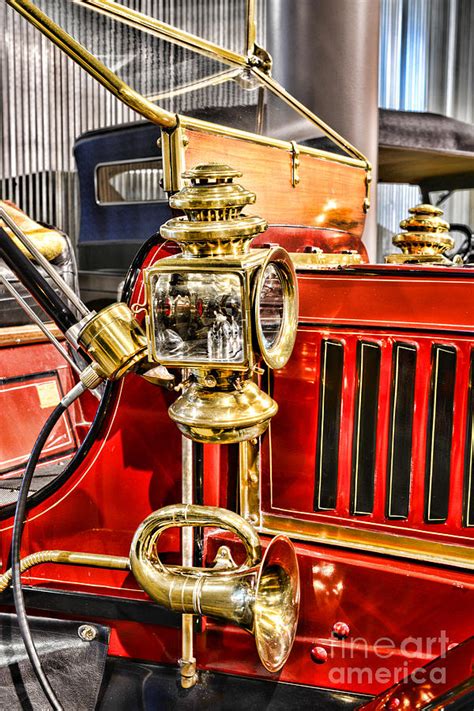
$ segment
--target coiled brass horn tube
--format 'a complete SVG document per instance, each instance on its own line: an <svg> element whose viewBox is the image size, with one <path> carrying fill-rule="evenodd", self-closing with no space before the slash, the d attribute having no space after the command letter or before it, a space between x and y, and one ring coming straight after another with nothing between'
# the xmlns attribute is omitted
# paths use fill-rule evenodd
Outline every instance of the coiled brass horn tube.
<svg viewBox="0 0 474 711"><path fill-rule="evenodd" d="M25 572L35 566L46 563L54 563L95 567L102 568L122 570L130 570L130 564L128 558L124 557L77 552L71 552L59 550L44 550L29 555L21 559L20 564L20 569L21 573ZM10 567L0 578L0 593L4 592L11 584L12 576L12 571Z"/></svg>
<svg viewBox="0 0 474 711"><path fill-rule="evenodd" d="M130 557L131 569L136 579L145 591L161 605L178 612L212 616L230 620L248 629L252 627L252 604L258 576L258 565L262 557L260 541L255 529L237 514L224 508L193 505L175 504L163 508L153 513L139 526L132 542ZM244 565L228 571L217 571L212 569L178 566L164 566L156 551L156 543L163 532L168 528L185 526L203 527L212 526L229 530L238 536L245 545L247 556Z"/></svg>

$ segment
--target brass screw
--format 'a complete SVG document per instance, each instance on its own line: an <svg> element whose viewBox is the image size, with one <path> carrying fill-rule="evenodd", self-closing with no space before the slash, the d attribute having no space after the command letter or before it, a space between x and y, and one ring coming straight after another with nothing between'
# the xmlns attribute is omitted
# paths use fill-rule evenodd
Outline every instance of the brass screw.
<svg viewBox="0 0 474 711"><path fill-rule="evenodd" d="M97 629L90 625L81 625L78 629L78 634L80 638L84 641L90 642L94 640L97 636Z"/></svg>
<svg viewBox="0 0 474 711"><path fill-rule="evenodd" d="M206 387L211 388L215 388L217 384L217 382L216 377L211 374L207 374L204 380L204 382Z"/></svg>

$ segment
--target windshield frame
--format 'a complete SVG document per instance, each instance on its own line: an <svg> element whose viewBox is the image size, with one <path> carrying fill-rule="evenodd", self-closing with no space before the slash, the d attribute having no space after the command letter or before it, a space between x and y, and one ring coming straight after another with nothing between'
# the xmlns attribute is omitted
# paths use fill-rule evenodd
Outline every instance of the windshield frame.
<svg viewBox="0 0 474 711"><path fill-rule="evenodd" d="M144 14L126 7L115 0L72 0L77 4L175 44L224 63L232 69L241 69L251 73L260 85L282 100L303 118L309 121L346 153L347 157L314 148L299 146L301 152L363 167L370 173L371 166L366 156L284 89L271 75L271 57L255 44L255 0L247 0L247 30L246 34L247 54L240 54ZM242 137L275 146L291 149L293 143L234 129L170 112L159 106L132 88L48 16L31 0L7 0L8 4L23 16L120 100L134 110L166 131L171 131L181 125ZM209 86L220 80L213 76L200 80L201 86ZM176 89L176 93L182 93L193 88L190 84Z"/></svg>

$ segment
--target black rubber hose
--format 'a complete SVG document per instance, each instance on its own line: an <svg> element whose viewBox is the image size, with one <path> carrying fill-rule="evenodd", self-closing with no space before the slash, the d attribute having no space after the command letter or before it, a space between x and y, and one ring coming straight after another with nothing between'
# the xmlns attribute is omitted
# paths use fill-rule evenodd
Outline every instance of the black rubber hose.
<svg viewBox="0 0 474 711"><path fill-rule="evenodd" d="M32 479L42 450L54 427L67 408L64 404L59 403L47 419L34 445L25 470L16 506L12 538L12 585L14 601L20 632L29 658L39 682L50 704L55 711L62 711L62 707L50 685L41 665L31 633L27 617L21 581L20 567L21 543L24 526L27 499Z"/></svg>

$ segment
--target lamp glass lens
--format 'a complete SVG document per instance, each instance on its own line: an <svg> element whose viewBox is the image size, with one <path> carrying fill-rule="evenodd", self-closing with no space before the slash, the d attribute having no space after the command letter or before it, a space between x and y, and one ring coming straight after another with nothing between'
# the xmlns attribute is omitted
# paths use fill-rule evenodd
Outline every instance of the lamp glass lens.
<svg viewBox="0 0 474 711"><path fill-rule="evenodd" d="M160 273L154 277L152 285L153 301L153 318L156 359L164 361L180 361L191 364L195 362L224 363L243 363L242 284L239 274L231 273L189 272Z"/></svg>
<svg viewBox="0 0 474 711"><path fill-rule="evenodd" d="M284 295L284 288L280 271L274 264L269 264L266 268L263 275L263 280L259 305L259 315L260 327L265 347L269 350L273 348L279 339L283 325L285 304Z"/></svg>

